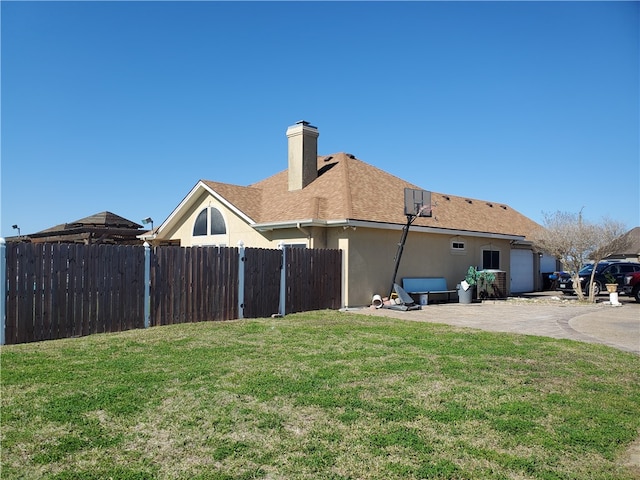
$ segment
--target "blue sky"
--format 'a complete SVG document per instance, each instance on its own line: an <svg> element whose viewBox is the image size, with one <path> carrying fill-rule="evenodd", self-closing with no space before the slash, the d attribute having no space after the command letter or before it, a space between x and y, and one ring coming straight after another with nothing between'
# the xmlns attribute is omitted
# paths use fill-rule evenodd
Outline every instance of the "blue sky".
<svg viewBox="0 0 640 480"><path fill-rule="evenodd" d="M505 203L540 223L544 213L582 211L587 220L598 221L607 216L631 228L640 225L639 78L639 2L17 2L1 1L1 236L15 235L14 223L26 234L107 210L137 222L150 215L157 226L167 217L200 178L246 186L287 168L286 128L303 118L319 128L319 154L349 152L366 162L431 191Z"/></svg>

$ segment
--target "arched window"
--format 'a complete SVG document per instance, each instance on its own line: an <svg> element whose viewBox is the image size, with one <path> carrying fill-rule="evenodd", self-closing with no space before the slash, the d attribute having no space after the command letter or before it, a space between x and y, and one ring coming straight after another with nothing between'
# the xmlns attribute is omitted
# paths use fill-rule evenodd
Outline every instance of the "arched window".
<svg viewBox="0 0 640 480"><path fill-rule="evenodd" d="M226 234L226 225L223 217L220 211L213 207L209 207L202 210L198 215L195 221L193 231L193 236L206 236L208 231L211 236L212 235Z"/></svg>
<svg viewBox="0 0 640 480"><path fill-rule="evenodd" d="M211 224L210 233L211 235L222 234L226 234L226 226L222 215L218 209L211 207Z"/></svg>
<svg viewBox="0 0 640 480"><path fill-rule="evenodd" d="M207 234L207 210L205 207L198 215L195 222L193 232L193 236L201 236Z"/></svg>

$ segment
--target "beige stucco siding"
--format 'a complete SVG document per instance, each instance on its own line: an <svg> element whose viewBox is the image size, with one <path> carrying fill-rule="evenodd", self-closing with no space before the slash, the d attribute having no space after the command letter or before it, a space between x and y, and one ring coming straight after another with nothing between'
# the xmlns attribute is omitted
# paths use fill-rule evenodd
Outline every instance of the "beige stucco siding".
<svg viewBox="0 0 640 480"><path fill-rule="evenodd" d="M400 285L403 277L445 277L449 289L455 289L457 284L463 279L469 266L479 266L482 262L482 249L500 250L501 269L508 271L509 263L509 240L499 240L488 242L486 238L452 236L441 234L414 232L410 230L401 258L396 278L396 282ZM361 228L355 230L347 229L343 234L348 240L345 256L348 273L345 274L345 306L360 306L369 304L374 294L385 296L389 294L396 256L402 233L400 230L367 229ZM465 244L464 252L451 250L451 242L453 238Z"/></svg>
<svg viewBox="0 0 640 480"><path fill-rule="evenodd" d="M331 248L337 248L342 250L342 302L343 306L349 305L348 299L350 294L349 283L349 271L348 267L349 259L349 239L344 237L340 237L336 235L331 235L336 242L336 246ZM331 229L334 233L338 229Z"/></svg>
<svg viewBox="0 0 640 480"><path fill-rule="evenodd" d="M246 221L233 212L211 195L205 193L201 195L193 205L184 214L183 221L179 222L179 228L170 234L170 239L180 239L183 246L209 245L224 245L233 247L236 246L239 240L243 240L245 244L258 247L268 247L270 242L248 225ZM193 227L196 219L200 212L208 207L214 207L220 212L225 222L226 230L226 234L222 235L215 235L193 236Z"/></svg>
<svg viewBox="0 0 640 480"><path fill-rule="evenodd" d="M347 306L358 306L370 304L373 294L378 294L382 296L388 295L393 268L393 256L391 243L395 232L388 230L376 230L360 228L355 230L349 228L343 232L349 239L348 249L347 276L348 295L345 299Z"/></svg>

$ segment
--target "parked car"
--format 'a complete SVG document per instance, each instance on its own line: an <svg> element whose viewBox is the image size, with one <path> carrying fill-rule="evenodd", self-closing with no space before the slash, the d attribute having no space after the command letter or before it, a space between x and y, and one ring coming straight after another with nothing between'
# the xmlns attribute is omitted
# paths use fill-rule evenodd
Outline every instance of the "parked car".
<svg viewBox="0 0 640 480"><path fill-rule="evenodd" d="M625 294L633 296L636 302L640 302L640 272L636 272L629 274L625 275L624 280L623 287L623 291Z"/></svg>
<svg viewBox="0 0 640 480"><path fill-rule="evenodd" d="M640 272L640 263L628 262L614 262L606 261L598 263L596 267L596 273L594 277L594 294L598 296L601 292L606 291L605 284L611 282L607 279L610 276L614 277L618 287L618 292L623 291L623 284L625 275L635 272ZM574 294L573 283L570 274L562 273L558 281L558 289L566 294ZM589 294L587 284L590 278L595 264L589 264L584 266L579 272L580 283L584 293Z"/></svg>

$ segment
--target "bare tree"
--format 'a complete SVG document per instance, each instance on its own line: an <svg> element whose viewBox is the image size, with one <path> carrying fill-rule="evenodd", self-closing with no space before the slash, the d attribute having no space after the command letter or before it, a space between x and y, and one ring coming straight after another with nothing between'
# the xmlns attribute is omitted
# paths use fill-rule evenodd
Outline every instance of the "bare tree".
<svg viewBox="0 0 640 480"><path fill-rule="evenodd" d="M605 217L600 223L592 223L584 220L581 211L577 214L565 212L557 212L553 214L544 214L543 227L534 234L533 241L536 248L549 254L559 259L565 271L570 272L574 288L579 300L584 300L585 296L580 283L579 272L584 265L592 261L596 264L609 255L624 250L629 242L628 238L624 238L625 226L621 223ZM594 302L596 293L592 283L597 269L593 268L588 285L589 301Z"/></svg>

